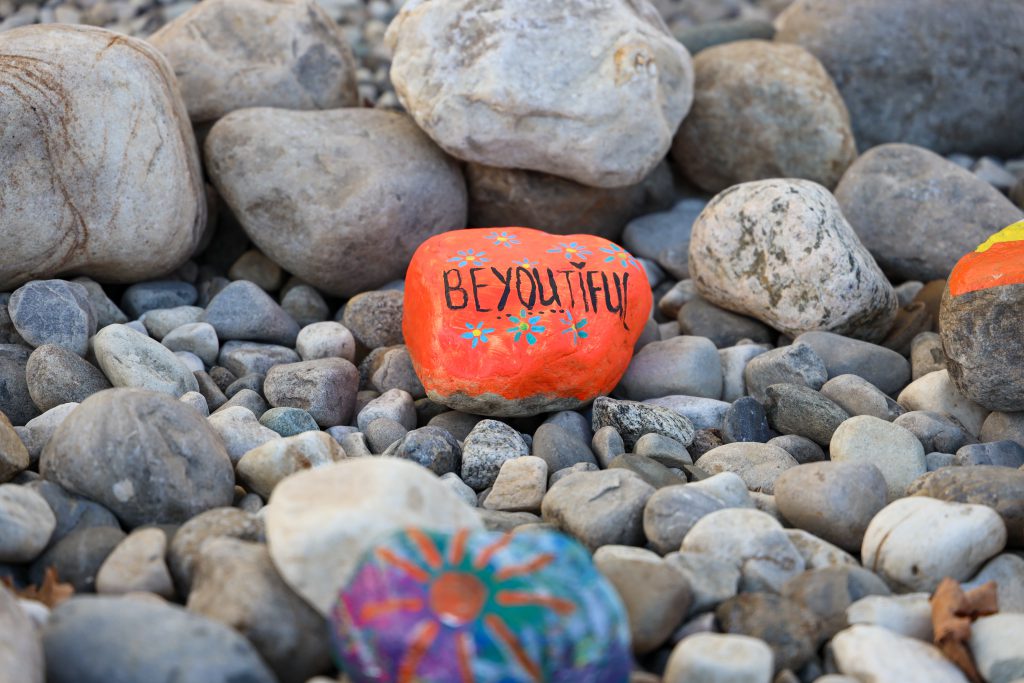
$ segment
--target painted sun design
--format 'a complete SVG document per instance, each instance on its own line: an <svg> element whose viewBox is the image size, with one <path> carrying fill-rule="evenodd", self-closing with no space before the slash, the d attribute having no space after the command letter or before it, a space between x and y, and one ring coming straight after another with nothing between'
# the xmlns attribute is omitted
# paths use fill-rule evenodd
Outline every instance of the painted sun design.
<svg viewBox="0 0 1024 683"><path fill-rule="evenodd" d="M532 653L541 653L530 630L542 624L547 617L570 618L585 610L577 601L544 590L548 585L534 577L556 561L554 549L523 554L522 548L509 548L515 534L487 535L484 543L465 528L451 535L410 528L373 550L335 607L332 617L351 653L359 654L361 680L390 681L397 683L443 680L455 683L476 683L493 678L474 673L480 660L515 673L514 680L543 681L547 669ZM401 643L391 642L382 633L401 634ZM372 648L379 659L369 655ZM364 633L375 629L369 638ZM374 672L373 661L380 663Z"/></svg>

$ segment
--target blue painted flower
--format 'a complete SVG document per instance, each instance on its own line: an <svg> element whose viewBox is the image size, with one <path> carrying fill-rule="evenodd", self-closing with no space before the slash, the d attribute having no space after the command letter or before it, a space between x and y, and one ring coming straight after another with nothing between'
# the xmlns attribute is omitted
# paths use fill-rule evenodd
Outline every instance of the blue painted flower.
<svg viewBox="0 0 1024 683"><path fill-rule="evenodd" d="M490 261L490 259L485 257L486 252L482 251L477 252L473 249L457 250L457 256L448 259L448 262L457 262L458 267L463 267L469 264L482 264Z"/></svg>
<svg viewBox="0 0 1024 683"><path fill-rule="evenodd" d="M633 256L617 245L612 244L610 247L601 247L600 250L610 255L604 259L604 263L617 261L625 267L639 267Z"/></svg>
<svg viewBox="0 0 1024 683"><path fill-rule="evenodd" d="M488 339L487 335L494 332L494 328L483 328L484 322L479 322L475 326L470 323L464 323L468 331L460 335L463 339L471 340L472 344L472 348L476 348L479 343L487 343Z"/></svg>
<svg viewBox="0 0 1024 683"><path fill-rule="evenodd" d="M520 267L527 268L527 269L536 268L540 266L538 262L530 260L529 258L525 258L520 261L513 261L514 264Z"/></svg>
<svg viewBox="0 0 1024 683"><path fill-rule="evenodd" d="M524 334L529 345L535 344L537 340L534 333L540 334L544 332L546 328L537 324L540 320L540 315L533 316L528 318L527 313L525 309L521 309L518 317L516 316L509 316L509 321L516 324L506 330L514 333L513 341L517 343Z"/></svg>
<svg viewBox="0 0 1024 683"><path fill-rule="evenodd" d="M519 241L516 235L511 235L504 231L499 234L497 231L494 231L485 237L492 240L496 246L502 246L508 248L514 245L518 245Z"/></svg>
<svg viewBox="0 0 1024 683"><path fill-rule="evenodd" d="M560 319L562 324L567 327L562 330L562 334L567 334L571 333L573 336L573 346L577 345L580 339L586 339L589 333L581 329L586 326L587 322L586 317L576 322L574 319L571 311L567 309L563 311L567 317Z"/></svg>
<svg viewBox="0 0 1024 683"><path fill-rule="evenodd" d="M576 259L585 261L588 255L593 253L585 247L575 242L570 242L569 244L563 243L559 243L559 247L548 249L547 252L552 253L562 253L566 259L571 261Z"/></svg>

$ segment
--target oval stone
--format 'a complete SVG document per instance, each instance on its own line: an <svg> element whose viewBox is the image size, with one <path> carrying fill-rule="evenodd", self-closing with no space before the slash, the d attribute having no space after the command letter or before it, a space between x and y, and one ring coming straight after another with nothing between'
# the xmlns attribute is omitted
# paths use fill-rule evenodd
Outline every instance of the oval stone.
<svg viewBox="0 0 1024 683"><path fill-rule="evenodd" d="M432 400L468 413L499 416L521 416L577 407L614 388L629 363L634 346L650 314L653 295L640 262L616 244L592 235L552 235L526 227L451 231L429 239L415 252L406 277L403 332L416 372Z"/></svg>
<svg viewBox="0 0 1024 683"><path fill-rule="evenodd" d="M514 534L461 530L453 534L411 528L392 535L366 551L355 573L342 590L331 616L337 660L355 682L414 680L428 682L533 680L601 683L626 680L631 666L629 625L626 612L615 589L595 568L588 553L578 543L560 533L548 531Z"/></svg>

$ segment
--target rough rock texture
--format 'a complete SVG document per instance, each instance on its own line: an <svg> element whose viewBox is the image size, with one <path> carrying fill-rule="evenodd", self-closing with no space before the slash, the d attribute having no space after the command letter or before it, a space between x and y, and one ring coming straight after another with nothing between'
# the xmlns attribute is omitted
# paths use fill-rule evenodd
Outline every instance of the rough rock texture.
<svg viewBox="0 0 1024 683"><path fill-rule="evenodd" d="M799 46L760 40L743 40L703 50L694 60L696 79L693 107L683 122L673 144L672 155L692 181L712 194L739 183L773 177L804 178L831 188L838 182L844 170L857 156L847 108L826 70L811 53Z"/></svg>
<svg viewBox="0 0 1024 683"><path fill-rule="evenodd" d="M313 0L217 0L198 4L147 39L164 54L174 70L190 117L197 122L215 120L236 109L264 106L296 110L327 109L359 106L355 77L355 61L339 26Z"/></svg>
<svg viewBox="0 0 1024 683"><path fill-rule="evenodd" d="M869 150L849 167L834 192L843 213L862 242L885 272L895 279L927 281L946 278L962 254L972 251L992 233L1024 217L1024 213L997 190L967 170L925 149L906 144L887 144Z"/></svg>
<svg viewBox="0 0 1024 683"><path fill-rule="evenodd" d="M206 168L223 198L261 251L289 272L323 291L346 297L402 277L415 248L430 235L466 225L466 190L460 170L404 115L369 109L344 109L328 111L290 111L263 107L233 112L216 123L205 141Z"/></svg>
<svg viewBox="0 0 1024 683"><path fill-rule="evenodd" d="M198 413L186 405L164 394L134 389L109 389L89 397L62 422L45 448L40 461L40 474L72 492L106 505L128 528L150 523L180 523L209 508L231 504L234 480L230 461L218 437Z"/></svg>
<svg viewBox="0 0 1024 683"><path fill-rule="evenodd" d="M11 176L0 188L0 240L5 250L0 268L0 291L29 280L74 272L106 281L138 281L172 271L188 258L197 245L206 220L206 203L195 139L171 70L159 52L143 41L93 27L58 25L25 27L0 34L0 118L6 125L0 153Z"/></svg>
<svg viewBox="0 0 1024 683"><path fill-rule="evenodd" d="M652 5L626 0L459 0L452 2L426 0L406 4L389 28L386 39L395 57L390 74L400 101L429 135L450 153L465 160L486 165L542 171L594 186L615 187L637 183L657 165L671 146L671 138L692 102L693 70L688 51L674 39Z"/></svg>
<svg viewBox="0 0 1024 683"><path fill-rule="evenodd" d="M941 468L917 479L907 489L907 495L925 496L951 502L985 505L994 509L1002 517L1007 529L1008 542L1011 547L1024 548L1024 471L992 466L958 466Z"/></svg>
<svg viewBox="0 0 1024 683"><path fill-rule="evenodd" d="M1024 79L1024 64L1019 55L1019 37L1024 31L1024 5L1003 0L976 0L966 3L956 0L859 0L855 2L835 2L831 0L796 0L778 19L776 41L800 43L817 56L832 76L849 109L856 138L862 150L887 142L906 142L930 148L939 153L995 154L1003 158L1024 151L1024 130L1016 124L1016 113L1024 109L1024 90L1016 86Z"/></svg>
<svg viewBox="0 0 1024 683"><path fill-rule="evenodd" d="M837 202L825 188L809 181L779 179L744 183L717 194L694 223L690 244L689 268L701 296L719 306L757 318L779 330L794 336L809 330L826 330L875 342L884 338L896 316L897 304L896 293L842 215Z"/></svg>

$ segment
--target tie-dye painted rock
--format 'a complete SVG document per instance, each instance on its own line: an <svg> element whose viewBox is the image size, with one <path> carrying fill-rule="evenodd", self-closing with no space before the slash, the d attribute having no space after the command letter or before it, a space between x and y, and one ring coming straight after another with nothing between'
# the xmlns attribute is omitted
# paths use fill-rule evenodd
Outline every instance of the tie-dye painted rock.
<svg viewBox="0 0 1024 683"><path fill-rule="evenodd" d="M430 238L417 249L406 275L403 332L417 374L432 399L450 407L472 413L499 416L521 416L578 407L615 387L629 363L633 348L650 314L652 294L643 268L635 258L614 243L592 235L553 235L532 229L516 228L455 230Z"/></svg>
<svg viewBox="0 0 1024 683"><path fill-rule="evenodd" d="M1007 412L1024 411L1024 270L1024 221L1019 221L995 234L958 262L950 274L940 308L940 325L949 374L956 386L965 396L989 409Z"/></svg>
<svg viewBox="0 0 1024 683"><path fill-rule="evenodd" d="M463 530L452 534L410 529L387 538L367 552L341 593L331 616L333 642L339 666L357 683L516 683L520 682L611 683L627 682L631 668L629 629L626 612L614 588L595 569L588 553L575 541L557 532L541 531L512 534Z"/></svg>

